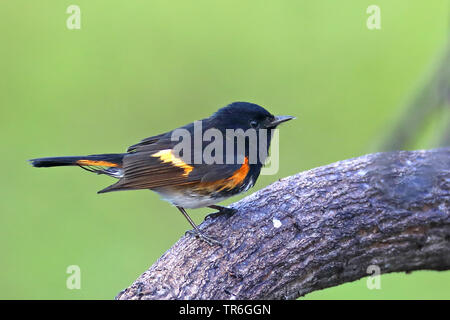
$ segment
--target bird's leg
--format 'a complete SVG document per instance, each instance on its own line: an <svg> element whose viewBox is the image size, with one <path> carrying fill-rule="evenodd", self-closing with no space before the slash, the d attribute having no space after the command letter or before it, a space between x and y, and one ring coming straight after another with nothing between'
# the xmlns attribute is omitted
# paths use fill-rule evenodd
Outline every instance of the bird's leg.
<svg viewBox="0 0 450 320"><path fill-rule="evenodd" d="M224 206L212 205L207 207L218 210L217 212L213 213L210 214L205 217L205 219L210 218L214 218L220 215L224 214L228 216L230 216L237 212L237 209L225 207Z"/></svg>
<svg viewBox="0 0 450 320"><path fill-rule="evenodd" d="M194 235L204 241L210 245L222 245L220 242L208 236L203 233L189 216L187 213L184 208L177 206L179 210L184 216L186 218L193 228L193 230L190 230L186 231L186 234Z"/></svg>

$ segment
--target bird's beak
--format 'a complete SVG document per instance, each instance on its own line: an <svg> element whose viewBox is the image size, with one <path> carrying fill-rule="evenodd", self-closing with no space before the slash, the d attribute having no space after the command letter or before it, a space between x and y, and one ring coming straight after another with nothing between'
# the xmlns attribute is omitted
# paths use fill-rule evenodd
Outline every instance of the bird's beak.
<svg viewBox="0 0 450 320"><path fill-rule="evenodd" d="M275 116L273 120L269 123L267 127L271 127L273 128L284 122L294 119L296 119L295 117L291 116Z"/></svg>

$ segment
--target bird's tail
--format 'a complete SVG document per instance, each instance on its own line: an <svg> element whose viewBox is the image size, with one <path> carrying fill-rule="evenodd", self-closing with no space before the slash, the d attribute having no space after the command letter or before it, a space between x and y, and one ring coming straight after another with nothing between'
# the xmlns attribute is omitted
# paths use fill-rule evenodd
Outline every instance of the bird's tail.
<svg viewBox="0 0 450 320"><path fill-rule="evenodd" d="M44 167L67 166L79 166L86 170L99 174L106 174L118 178L120 178L122 174L122 162L125 154L102 154L98 155L80 156L58 157L54 157L38 158L29 160L34 167Z"/></svg>

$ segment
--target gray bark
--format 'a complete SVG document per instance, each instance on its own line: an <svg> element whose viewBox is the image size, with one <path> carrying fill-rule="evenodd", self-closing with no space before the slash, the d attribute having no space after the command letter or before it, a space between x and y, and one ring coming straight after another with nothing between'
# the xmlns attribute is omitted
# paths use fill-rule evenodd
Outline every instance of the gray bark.
<svg viewBox="0 0 450 320"><path fill-rule="evenodd" d="M221 216L205 220L200 226L203 231L223 242L223 247L211 246L190 236L184 236L129 287L117 295L116 299L293 299L313 291L356 280L368 275L367 266L377 265L383 273L423 270L450 270L450 148L408 152L404 151L372 154L320 167L282 179L232 205L238 212L231 217Z"/></svg>

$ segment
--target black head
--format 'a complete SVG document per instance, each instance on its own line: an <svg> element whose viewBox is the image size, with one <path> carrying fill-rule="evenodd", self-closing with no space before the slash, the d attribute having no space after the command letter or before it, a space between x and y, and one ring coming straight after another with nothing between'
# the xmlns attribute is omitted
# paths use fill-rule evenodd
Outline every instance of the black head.
<svg viewBox="0 0 450 320"><path fill-rule="evenodd" d="M220 109L210 117L213 122L219 122L228 128L240 128L245 130L250 128L259 129L273 129L283 122L293 119L295 118L291 116L275 116L259 105L247 102L234 102Z"/></svg>

